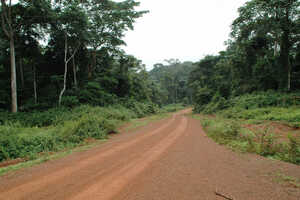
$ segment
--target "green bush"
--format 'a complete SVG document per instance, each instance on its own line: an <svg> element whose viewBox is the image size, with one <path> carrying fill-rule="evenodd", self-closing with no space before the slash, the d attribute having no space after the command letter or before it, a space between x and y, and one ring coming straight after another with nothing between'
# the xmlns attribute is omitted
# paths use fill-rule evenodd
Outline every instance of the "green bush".
<svg viewBox="0 0 300 200"><path fill-rule="evenodd" d="M76 97L78 96L63 96L61 104L64 106L69 107L74 107L79 105L80 103L78 98Z"/></svg>
<svg viewBox="0 0 300 200"><path fill-rule="evenodd" d="M137 117L144 117L150 114L155 114L159 112L159 110L158 106L152 103L146 103L148 102L142 103L144 102L138 102L132 99L130 100L128 100L121 103L121 105L135 113Z"/></svg>
<svg viewBox="0 0 300 200"><path fill-rule="evenodd" d="M207 114L210 114L220 110L224 110L224 109L229 107L227 100L218 93L216 93L209 104L208 104L203 108L203 112Z"/></svg>
<svg viewBox="0 0 300 200"><path fill-rule="evenodd" d="M299 139L293 136L289 136L289 143L281 143L276 140L275 135L270 128L258 129L254 131L249 130L241 127L238 122L222 118L211 119L203 116L201 118L201 123L208 135L210 137L219 144L223 144L230 147L230 148L244 152L249 152L256 153L263 156L270 157L281 160L289 162L300 165L300 143Z"/></svg>
<svg viewBox="0 0 300 200"><path fill-rule="evenodd" d="M250 119L264 121L266 120L271 121L281 121L286 122L295 127L299 127L300 125L300 111L299 107L291 107L287 108L273 107L260 108L245 110L247 109L238 108L234 107L236 108L232 108L217 112L223 117L226 118L240 119L244 119L248 120Z"/></svg>
<svg viewBox="0 0 300 200"><path fill-rule="evenodd" d="M91 116L84 116L80 119L76 121L73 121L65 122L64 126L62 127L61 134L62 137L66 142L79 143L83 141L88 138L103 139L107 138L107 131L105 127L103 127L103 119L93 115Z"/></svg>
<svg viewBox="0 0 300 200"><path fill-rule="evenodd" d="M299 100L300 94L298 93L283 93L270 91L268 92L261 92L250 94L248 94L236 97L230 99L230 104L234 107L238 107L246 109L260 108L267 107L284 107L295 106L300 105L300 98Z"/></svg>
<svg viewBox="0 0 300 200"><path fill-rule="evenodd" d="M203 126L208 129L208 132L209 136L216 140L218 143L223 144L228 144L233 140L241 139L239 134L241 129L241 125L236 122L217 122L216 124L216 121L210 122L206 120L203 120L202 123Z"/></svg>
<svg viewBox="0 0 300 200"><path fill-rule="evenodd" d="M60 108L53 108L46 111L37 111L29 112L9 113L7 112L1 113L0 118L0 124L13 123L20 123L22 126L27 127L36 127L34 126L41 127L53 125L55 124L56 119L62 115L66 115L70 113L69 109L62 107Z"/></svg>
<svg viewBox="0 0 300 200"><path fill-rule="evenodd" d="M163 107L162 111L165 112L173 112L184 109L185 107L181 104L170 104L168 105Z"/></svg>
<svg viewBox="0 0 300 200"><path fill-rule="evenodd" d="M213 96L214 95L212 90L208 88L204 87L205 88L198 88L198 89L195 95L194 100L194 105L195 103L194 110L195 112L200 113L204 109L206 105L210 103Z"/></svg>
<svg viewBox="0 0 300 200"><path fill-rule="evenodd" d="M262 109L268 107L272 107L287 108L293 106L300 106L300 93L281 93L272 91L264 92L260 92L233 97L226 99L217 93L213 96L210 91L204 88L199 90L198 95L195 101L195 107L194 111L198 113L202 112L205 113L212 113L228 109L231 110L249 110ZM248 114L254 114L253 112ZM248 117L251 118L251 116Z"/></svg>
<svg viewBox="0 0 300 200"><path fill-rule="evenodd" d="M290 135L289 137L288 152L288 161L289 161L296 164L300 164L300 142L298 138L297 140L297 138Z"/></svg>
<svg viewBox="0 0 300 200"><path fill-rule="evenodd" d="M0 142L0 161L8 159L21 158L27 158L32 157L32 155L42 152L54 151L58 150L57 147L58 137L54 136L56 135L37 133L39 134L14 134L10 133L12 134L1 135Z"/></svg>
<svg viewBox="0 0 300 200"><path fill-rule="evenodd" d="M160 111L158 107L151 103L141 103L132 100L128 102L118 104L108 107L98 107L86 105L79 106L72 109L64 107L51 109L47 111L39 112L35 111L33 112L12 114L5 112L0 114L0 161L9 159L22 158L30 159L42 152L48 152L57 151L69 147L73 147L84 142L87 138L104 139L108 137L108 134L117 132L117 128L121 123L131 119L157 113Z"/></svg>

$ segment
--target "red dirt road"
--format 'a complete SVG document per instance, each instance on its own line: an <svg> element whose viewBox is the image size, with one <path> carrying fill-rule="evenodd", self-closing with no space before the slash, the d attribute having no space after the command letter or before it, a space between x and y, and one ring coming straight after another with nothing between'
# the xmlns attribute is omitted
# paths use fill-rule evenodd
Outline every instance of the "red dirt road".
<svg viewBox="0 0 300 200"><path fill-rule="evenodd" d="M240 154L231 151L215 143L205 135L199 122L184 115L188 110L175 113L171 118L159 121L134 131L117 135L104 144L84 152L78 152L62 159L52 161L27 169L22 170L16 173L0 177L0 200L109 200L222 200L226 199L241 200L300 200L300 189L283 182L275 182L276 174L282 174L300 179L300 167L295 165L266 159L256 155ZM216 195L216 191L225 196L223 197Z"/></svg>

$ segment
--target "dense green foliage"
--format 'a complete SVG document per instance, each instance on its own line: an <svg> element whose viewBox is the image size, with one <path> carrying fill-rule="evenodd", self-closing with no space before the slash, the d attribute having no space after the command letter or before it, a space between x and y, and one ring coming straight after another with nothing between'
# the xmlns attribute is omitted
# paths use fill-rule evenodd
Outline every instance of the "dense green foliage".
<svg viewBox="0 0 300 200"><path fill-rule="evenodd" d="M181 63L181 62L175 59L166 60L167 65L160 64L155 64L153 69L149 72L152 83L152 88L155 88L155 92L152 97L152 101L160 105L182 103L187 104L185 105L191 104L192 100L192 92L189 88L188 84L188 80L190 73L195 67L192 62L185 62Z"/></svg>
<svg viewBox="0 0 300 200"><path fill-rule="evenodd" d="M30 159L41 153L59 151L66 148L77 146L89 139L106 139L109 133L116 132L116 128L122 123L134 118L139 118L160 112L172 112L184 107L180 104L174 104L163 107L163 105L182 102L189 103L189 100L185 99L187 79L192 63L172 64L164 69L164 77L168 77L176 85L177 99L168 90L175 86L160 81L164 78L148 72L140 60L131 55L127 55L120 47L126 44L123 40L125 32L132 29L136 19L142 16L148 11L135 11L139 3L133 0L116 1L108 0L67 1L39 0L30 1L22 0L13 2L1 0L0 15L1 15L0 44L0 161L9 159L22 158ZM14 92L17 96L17 102L14 98ZM12 78L15 70L16 78ZM160 70L156 67L153 71ZM186 66L189 70L185 71Z"/></svg>
<svg viewBox="0 0 300 200"><path fill-rule="evenodd" d="M53 152L76 146L83 143L88 139L104 139L108 137L108 134L117 132L117 127L121 124L128 121L133 118L142 117L164 111L159 109L153 104L147 104L134 102L126 105L117 105L109 107L79 106L73 109L52 109L47 111L30 113L30 116L25 115L6 113L1 113L2 119L2 125L0 125L0 162L7 159L22 158L31 159L38 155L38 153Z"/></svg>
<svg viewBox="0 0 300 200"><path fill-rule="evenodd" d="M5 17L5 7L11 9L11 22L15 31L13 38L15 45L17 95L19 111L43 110L55 107L59 104L70 107L86 104L104 106L123 102L129 99L144 102L150 102L151 82L143 64L138 59L123 52L120 47L125 44L123 38L126 31L131 30L136 19L147 12L134 10L140 4L133 0L127 0L120 2L108 0L100 1L96 0L80 1L75 0L67 1L38 0L32 1L19 0L16 4L9 5L1 1L0 14ZM10 56L10 43L4 33L5 29L0 29L0 109L9 110L11 104L10 77L11 69L9 64L12 60ZM3 18L4 22L3 28L10 27Z"/></svg>
<svg viewBox="0 0 300 200"><path fill-rule="evenodd" d="M268 1L260 0L251 0L239 9L239 17L233 22L231 36L227 43L227 49L215 56L207 56L198 63L196 68L191 74L189 81L190 85L193 90L195 109L198 112L204 111L211 112L231 106L243 100L246 107L282 106L293 105L299 105L299 100L297 94L286 94L298 90L300 77L299 70L300 56L299 52L300 44L300 27L299 14L300 2L295 0L284 1L278 0L272 0ZM266 94L263 94L239 98L240 95L269 91L270 90L274 91Z"/></svg>
<svg viewBox="0 0 300 200"><path fill-rule="evenodd" d="M259 123L265 123L265 121L279 121L295 127L300 127L300 115L299 111L300 103L299 83L300 77L300 56L299 52L300 46L300 2L296 0L248 0L239 10L239 15L232 24L231 38L226 43L228 48L217 55L208 55L195 64L196 68L192 71L189 77L189 85L192 90L194 107L194 111L198 113L211 114L202 117L202 123L210 137L219 143L227 145L234 149L250 152L294 163L300 165L300 142L299 135L288 136L288 131L282 135L289 140L286 144L276 140L276 134L271 132L266 128L252 132L242 127L241 123L246 122L250 124Z"/></svg>
<svg viewBox="0 0 300 200"><path fill-rule="evenodd" d="M242 122L235 120L230 120L219 117L215 118L203 117L196 117L201 120L201 122L208 136L215 140L217 143L225 145L235 150L243 152L249 152L256 153L260 155L296 164L300 165L300 140L295 137L289 134L287 142L283 142L276 137L276 134L271 131L271 129L258 129L255 131L251 131L242 126Z"/></svg>
<svg viewBox="0 0 300 200"><path fill-rule="evenodd" d="M0 42L0 161L13 158L34 156L41 152L56 151L83 143L87 138L104 139L108 133L115 131L118 124L133 118L141 117L159 112L164 105L173 104L164 108L165 111L173 111L182 108L181 102L185 105L194 104L194 111L210 114L215 113L227 118L240 119L285 121L295 126L300 126L300 94L298 90L300 82L300 2L296 0L250 0L239 9L239 15L232 24L231 38L226 42L228 48L217 55L208 55L196 63L179 61L175 59L166 60L166 64L156 64L149 73L140 60L131 55L127 55L120 47L125 44L123 39L125 32L134 28L134 22L148 11L136 11L139 2L132 0L117 1L109 0L72 0L68 1L46 0L19 0L12 4L5 0L1 0L0 13L1 17ZM292 137L288 146L281 146L264 153L260 146L251 142L251 137L239 135L240 127L232 123L215 123L208 131L212 137L226 143L252 149L252 151L265 155L277 156L281 159L296 163L300 161L294 158L299 155L299 142Z"/></svg>

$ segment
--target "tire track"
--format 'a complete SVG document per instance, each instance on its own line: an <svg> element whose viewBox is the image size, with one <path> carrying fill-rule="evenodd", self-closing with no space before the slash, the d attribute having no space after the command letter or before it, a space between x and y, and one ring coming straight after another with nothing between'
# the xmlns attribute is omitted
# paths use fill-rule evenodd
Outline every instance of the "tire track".
<svg viewBox="0 0 300 200"><path fill-rule="evenodd" d="M114 195L116 195L122 188L124 186L131 180L137 176L143 171L154 161L158 159L160 155L161 155L181 136L182 136L187 127L187 120L184 116L181 121L176 127L179 127L167 137L162 140L155 146L146 152L141 155L141 157L131 162L122 168L100 180L96 183L90 186L76 196L70 196L67 200L81 200L86 199L84 200L95 199L112 199Z"/></svg>
<svg viewBox="0 0 300 200"><path fill-rule="evenodd" d="M48 199L50 195L52 199L64 199L69 197L69 193L76 194L80 192L86 188L102 179L106 176L113 173L119 169L127 165L131 162L141 157L141 153L142 155L162 140L170 135L176 128L176 126L170 126L164 130L163 134L157 134L140 142L136 145L123 151L113 155L109 157L103 161L99 162L89 165L85 168L74 173L68 176L62 178L52 183L50 183L31 192L20 198L25 200L28 199L32 200L39 199L37 200ZM174 124L179 124L181 119L177 117L173 123Z"/></svg>

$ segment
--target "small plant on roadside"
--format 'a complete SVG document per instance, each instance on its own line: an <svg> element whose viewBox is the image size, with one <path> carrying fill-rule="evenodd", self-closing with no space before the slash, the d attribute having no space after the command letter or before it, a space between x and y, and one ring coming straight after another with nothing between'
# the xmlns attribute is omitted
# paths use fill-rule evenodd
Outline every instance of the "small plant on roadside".
<svg viewBox="0 0 300 200"><path fill-rule="evenodd" d="M231 121L233 122L229 122L227 125L225 131L226 129L225 135L226 133L226 136L233 139L239 137L240 135L241 127L240 123L236 121Z"/></svg>
<svg viewBox="0 0 300 200"><path fill-rule="evenodd" d="M201 125L205 128L209 126L210 126L210 120L205 119L201 119Z"/></svg>
<svg viewBox="0 0 300 200"><path fill-rule="evenodd" d="M273 180L276 182L280 183L281 184L285 184L283 185L287 184L291 186L296 188L300 188L300 179L294 177L288 176L280 172L276 172L273 176L274 176Z"/></svg>
<svg viewBox="0 0 300 200"><path fill-rule="evenodd" d="M193 116L200 120L202 125L206 132L209 137L219 144L225 145L229 147L234 150L238 150L240 152L249 152L259 154L259 155L296 164L300 165L300 140L295 136L290 135L288 142L279 141L273 131L273 127L269 124L268 126L255 129L256 130L251 130L247 128L243 128L240 123L244 123L244 121L232 120L225 119L219 116L212 118L208 116L201 115L201 117L197 116Z"/></svg>
<svg viewBox="0 0 300 200"><path fill-rule="evenodd" d="M289 145L288 151L288 155L289 161L296 164L300 164L300 144L299 140L296 139L298 138L291 136L293 135L289 135L289 142L288 147Z"/></svg>
<svg viewBox="0 0 300 200"><path fill-rule="evenodd" d="M275 140L272 127L270 125L264 128L260 128L254 131L255 137L254 141L255 140L257 140L258 144L256 151L257 153L263 156L268 156L273 155L276 153L276 149Z"/></svg>

